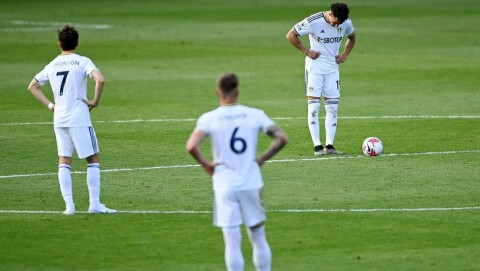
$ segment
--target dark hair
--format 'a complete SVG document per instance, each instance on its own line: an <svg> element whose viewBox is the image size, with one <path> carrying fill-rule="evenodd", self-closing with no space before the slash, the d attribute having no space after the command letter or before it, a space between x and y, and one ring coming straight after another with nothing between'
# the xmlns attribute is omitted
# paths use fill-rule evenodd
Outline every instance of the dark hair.
<svg viewBox="0 0 480 271"><path fill-rule="evenodd" d="M62 29L58 30L58 38L61 47L63 51L74 50L78 45L78 43L79 35L76 29L71 25L67 24Z"/></svg>
<svg viewBox="0 0 480 271"><path fill-rule="evenodd" d="M346 3L339 3L335 2L337 3L332 3L331 8L332 13L335 17L339 19L341 24L342 23L344 22L348 19L349 13L349 9Z"/></svg>
<svg viewBox="0 0 480 271"><path fill-rule="evenodd" d="M225 73L221 75L220 75L217 81L217 86L225 96L229 96L235 92L237 90L238 86L238 77L233 73Z"/></svg>

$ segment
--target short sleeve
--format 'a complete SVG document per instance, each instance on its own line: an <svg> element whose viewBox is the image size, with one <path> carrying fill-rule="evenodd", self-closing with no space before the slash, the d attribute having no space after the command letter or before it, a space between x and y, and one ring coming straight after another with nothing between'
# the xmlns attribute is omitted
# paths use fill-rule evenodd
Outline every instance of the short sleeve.
<svg viewBox="0 0 480 271"><path fill-rule="evenodd" d="M302 36L307 34L311 33L311 25L308 20L308 18L305 18L305 19L298 23L294 26L294 29L298 35Z"/></svg>
<svg viewBox="0 0 480 271"><path fill-rule="evenodd" d="M259 114L258 118L260 121L262 132L265 133L268 131L268 128L275 124L273 120L269 117L266 114L263 110L260 110L258 116Z"/></svg>
<svg viewBox="0 0 480 271"><path fill-rule="evenodd" d="M49 81L48 72L48 66L46 66L43 70L36 75L35 74L34 80L36 80L39 85L43 86Z"/></svg>
<svg viewBox="0 0 480 271"><path fill-rule="evenodd" d="M346 36L350 36L354 31L354 28L351 20L350 19L346 22L348 22L347 29L346 27L345 32Z"/></svg>
<svg viewBox="0 0 480 271"><path fill-rule="evenodd" d="M91 60L87 58L87 60L85 64L85 71L87 75L91 78L92 78L92 72L97 69L97 68Z"/></svg>
<svg viewBox="0 0 480 271"><path fill-rule="evenodd" d="M207 134L211 133L210 132L209 123L211 122L208 120L208 116L207 114L203 114L197 121L196 125L195 130L199 130L203 131Z"/></svg>

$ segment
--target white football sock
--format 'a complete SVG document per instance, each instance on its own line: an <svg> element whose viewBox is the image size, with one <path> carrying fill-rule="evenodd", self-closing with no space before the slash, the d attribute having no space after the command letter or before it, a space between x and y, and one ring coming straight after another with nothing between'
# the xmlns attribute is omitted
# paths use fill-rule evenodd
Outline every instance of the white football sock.
<svg viewBox="0 0 480 271"><path fill-rule="evenodd" d="M91 163L87 165L87 183L89 192L90 206L96 206L100 205L100 164L98 163Z"/></svg>
<svg viewBox="0 0 480 271"><path fill-rule="evenodd" d="M319 123L319 117L318 115L320 107L320 100L308 100L308 115L307 117L308 125L310 133L314 146L322 145L321 144L320 136Z"/></svg>
<svg viewBox="0 0 480 271"><path fill-rule="evenodd" d="M325 101L325 105L326 117L325 119L326 145L333 145L335 137L337 126L337 112L339 99L329 99Z"/></svg>
<svg viewBox="0 0 480 271"><path fill-rule="evenodd" d="M222 228L225 246L225 260L226 266L228 271L244 271L244 260L241 248L242 237L241 234L241 227L229 227L227 228Z"/></svg>
<svg viewBox="0 0 480 271"><path fill-rule="evenodd" d="M73 199L72 183L72 179L70 171L71 168L70 165L64 164L59 164L58 169L58 177L61 193L64 200L65 201L66 209L75 209Z"/></svg>
<svg viewBox="0 0 480 271"><path fill-rule="evenodd" d="M271 260L272 256L270 248L266 238L265 226L263 225L259 227L254 229L247 228L247 232L251 243L253 248L253 261L257 271L271 271Z"/></svg>

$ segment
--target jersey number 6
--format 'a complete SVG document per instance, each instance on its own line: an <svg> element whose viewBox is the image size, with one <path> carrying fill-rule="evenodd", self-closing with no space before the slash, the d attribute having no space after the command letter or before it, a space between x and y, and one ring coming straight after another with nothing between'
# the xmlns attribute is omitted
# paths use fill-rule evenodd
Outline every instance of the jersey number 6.
<svg viewBox="0 0 480 271"><path fill-rule="evenodd" d="M236 127L233 132L232 136L230 140L230 146L233 152L237 154L241 154L242 153L246 150L247 146L245 139L238 137L236 137L236 134L239 128L240 127Z"/></svg>

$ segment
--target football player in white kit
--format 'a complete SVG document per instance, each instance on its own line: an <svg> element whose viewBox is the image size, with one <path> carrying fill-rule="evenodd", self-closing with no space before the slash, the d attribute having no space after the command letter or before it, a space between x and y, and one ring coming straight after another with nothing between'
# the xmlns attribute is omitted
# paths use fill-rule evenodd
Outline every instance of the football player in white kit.
<svg viewBox="0 0 480 271"><path fill-rule="evenodd" d="M310 133L314 147L314 155L333 154L343 154L339 151L333 147L337 126L337 111L340 94L340 85L339 64L344 63L355 45L355 37L354 28L352 22L349 18L349 9L347 5L343 3L333 3L330 10L311 15L295 25L286 35L291 44L305 55L305 71L306 93L308 104L308 115L307 119ZM325 117L325 149L321 144L319 121L320 100L322 96L324 100L326 114ZM310 48L308 50L300 41L299 36L309 35ZM345 35L347 38L344 48L343 53L339 55L339 48Z"/></svg>
<svg viewBox="0 0 480 271"><path fill-rule="evenodd" d="M42 103L49 109L54 112L54 128L56 139L59 159L58 176L61 192L66 205L65 215L75 215L75 207L73 196L71 171L72 155L75 150L79 158L87 160L87 184L89 192L89 213L113 213L117 211L108 208L100 202L100 166L99 149L95 132L90 119L90 111L98 105L104 86L104 77L89 58L76 54L76 48L78 44L78 33L73 26L65 25L58 33L58 43L61 49L61 53L33 78L27 89ZM96 81L94 100L87 100L87 76ZM54 103L50 102L41 89L48 82L50 83L54 98Z"/></svg>
<svg viewBox="0 0 480 271"><path fill-rule="evenodd" d="M264 224L266 219L265 209L262 200L262 192L263 182L260 167L287 143L287 135L262 110L245 106L237 103L239 93L237 76L232 73L227 73L220 76L217 81L216 92L219 98L220 106L216 109L202 115L198 120L195 128L187 142L186 149L200 164L208 174L212 176L214 195L214 224L222 229L225 246L225 263L229 271L244 270L244 260L241 249L241 224L245 225L253 250L253 260L256 270L266 271L271 269L271 251L267 241ZM272 142L268 149L256 159L258 136L261 131L272 138ZM200 150L200 144L208 135L211 140L213 161L208 160Z"/></svg>

